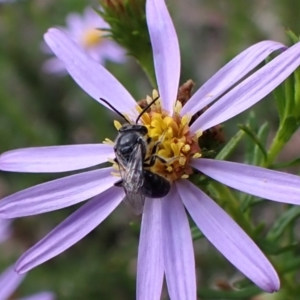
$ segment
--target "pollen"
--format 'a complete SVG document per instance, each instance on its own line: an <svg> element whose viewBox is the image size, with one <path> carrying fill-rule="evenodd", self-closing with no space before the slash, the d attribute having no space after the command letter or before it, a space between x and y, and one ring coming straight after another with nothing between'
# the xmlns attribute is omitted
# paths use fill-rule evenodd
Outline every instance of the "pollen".
<svg viewBox="0 0 300 300"><path fill-rule="evenodd" d="M185 144L182 148L182 152L187 153L189 152L191 148L189 144Z"/></svg>
<svg viewBox="0 0 300 300"><path fill-rule="evenodd" d="M111 140L107 138L105 138L105 141L104 139L103 144L105 144L112 145L112 147L115 143Z"/></svg>
<svg viewBox="0 0 300 300"><path fill-rule="evenodd" d="M116 120L114 120L114 124L115 128L119 131L119 130L122 126L120 122Z"/></svg>
<svg viewBox="0 0 300 300"><path fill-rule="evenodd" d="M117 171L115 172L111 172L111 175L115 177L122 177L120 175L120 171L119 173L117 168L119 167L116 168Z"/></svg>
<svg viewBox="0 0 300 300"><path fill-rule="evenodd" d="M197 130L196 135L198 139L202 136L203 132L202 131L198 131Z"/></svg>
<svg viewBox="0 0 300 300"><path fill-rule="evenodd" d="M187 178L193 173L190 163L191 159L201 157L201 151L198 142L198 137L202 135L202 133L193 133L190 131L189 124L192 118L188 115L180 116L180 112L182 108L180 101L176 101L174 108L174 114L171 116L162 110L160 100L158 99L141 118L142 124L148 128L148 138L150 141L148 146L146 158L153 154L152 150L156 148L156 159L154 164L155 165L145 168L164 177L171 182L183 178ZM154 90L151 97L147 96L146 100L148 104L154 99L158 98L158 92ZM138 112L142 111L138 108Z"/></svg>
<svg viewBox="0 0 300 300"><path fill-rule="evenodd" d="M90 48L99 45L102 41L102 31L98 29L94 28L90 28L85 31L82 36L82 45L86 48Z"/></svg>
<svg viewBox="0 0 300 300"><path fill-rule="evenodd" d="M173 167L172 166L168 166L166 169L167 172L171 173L173 171Z"/></svg>
<svg viewBox="0 0 300 300"><path fill-rule="evenodd" d="M199 153L195 153L193 156L194 159L200 158L202 155Z"/></svg>

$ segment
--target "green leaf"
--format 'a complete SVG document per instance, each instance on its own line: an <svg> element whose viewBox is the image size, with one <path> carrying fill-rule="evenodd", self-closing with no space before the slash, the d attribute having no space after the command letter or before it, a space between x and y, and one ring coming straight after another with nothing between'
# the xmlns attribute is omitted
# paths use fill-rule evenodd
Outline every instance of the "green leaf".
<svg viewBox="0 0 300 300"><path fill-rule="evenodd" d="M295 117L291 116L290 116L285 119L283 124L280 125L278 136L278 142L282 143L280 144L285 144L289 141L291 137L298 128L298 123Z"/></svg>
<svg viewBox="0 0 300 300"><path fill-rule="evenodd" d="M260 222L255 228L253 233L255 237L256 236L257 236L261 234L265 228L266 225L265 222Z"/></svg>
<svg viewBox="0 0 300 300"><path fill-rule="evenodd" d="M262 198L258 198L254 196L247 194L245 198L241 201L241 205L240 208L242 212L246 212L249 209L255 205L262 203L264 200Z"/></svg>
<svg viewBox="0 0 300 300"><path fill-rule="evenodd" d="M274 241L280 238L284 232L293 222L295 220L300 216L300 207L298 206L293 206L283 213L275 222L271 228L268 233L267 238L272 240Z"/></svg>
<svg viewBox="0 0 300 300"><path fill-rule="evenodd" d="M300 37L297 36L294 32L289 29L289 30L286 31L287 34L294 44L295 44L300 41Z"/></svg>
<svg viewBox="0 0 300 300"><path fill-rule="evenodd" d="M299 247L297 244L293 244L286 246L282 247L275 242L270 240L268 240L265 238L256 238L255 241L259 247L265 254L270 255L279 255L287 252L294 251Z"/></svg>
<svg viewBox="0 0 300 300"><path fill-rule="evenodd" d="M283 102L285 111L284 112L284 116L283 120L284 120L288 117L295 114L295 79L294 74L292 74L284 81L285 95L281 100Z"/></svg>
<svg viewBox="0 0 300 300"><path fill-rule="evenodd" d="M257 117L255 111L251 110L249 113L246 124L251 128L252 128L254 132L257 132L259 129L257 121Z"/></svg>
<svg viewBox="0 0 300 300"><path fill-rule="evenodd" d="M236 148L243 137L245 133L241 130L239 130L228 142L217 155L216 158L216 159L221 160L225 160Z"/></svg>
<svg viewBox="0 0 300 300"><path fill-rule="evenodd" d="M265 122L260 128L257 134L257 138L261 141L261 144L265 147L266 145L270 127L269 126L268 122ZM262 154L258 145L255 145L252 163L250 164L255 165L260 165L264 157Z"/></svg>
<svg viewBox="0 0 300 300"><path fill-rule="evenodd" d="M300 258L296 257L296 258L286 260L282 269L280 269L280 273L281 275L287 273L293 272L294 271L298 271L300 267Z"/></svg>
<svg viewBox="0 0 300 300"><path fill-rule="evenodd" d="M275 89L274 89L272 93L275 99L279 116L281 122L283 121L285 114L286 109L285 97L285 84L281 84Z"/></svg>
<svg viewBox="0 0 300 300"><path fill-rule="evenodd" d="M296 116L299 120L300 116L300 81L300 68L298 67L295 71L294 73L295 77L294 92L294 96L295 108L293 112L293 115L297 115Z"/></svg>
<svg viewBox="0 0 300 300"><path fill-rule="evenodd" d="M255 145L252 140L251 138L247 138L246 140L245 138L245 145L246 149L244 152L244 163L248 164L252 164L253 156L254 149ZM252 131L256 133L259 129L257 126L257 120L256 115L254 111L250 111L250 112L247 119L245 123L249 128L252 128Z"/></svg>
<svg viewBox="0 0 300 300"><path fill-rule="evenodd" d="M264 162L263 166L266 167L270 167L273 163L280 152L285 145L290 139L294 133L298 128L298 123L297 119L293 116L289 116L281 123L279 128L275 136L269 149L267 161Z"/></svg>
<svg viewBox="0 0 300 300"><path fill-rule="evenodd" d="M247 125L239 124L238 127L246 133L252 140L255 144L259 148L265 159L267 158L267 153L265 148L262 143L259 139L255 132L248 126Z"/></svg>

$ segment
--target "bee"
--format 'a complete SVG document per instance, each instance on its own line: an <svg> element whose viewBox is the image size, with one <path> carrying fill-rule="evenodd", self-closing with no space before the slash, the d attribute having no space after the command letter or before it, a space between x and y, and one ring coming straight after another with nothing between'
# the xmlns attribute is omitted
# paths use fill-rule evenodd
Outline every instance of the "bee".
<svg viewBox="0 0 300 300"><path fill-rule="evenodd" d="M164 162L165 160L156 155L157 148L160 142L161 141L156 142L151 151L149 157L146 157L148 146L152 139L147 137L148 130L146 126L138 124L138 122L142 116L154 103L158 98L153 99L142 111L138 116L134 124L130 124L124 115L121 113L104 99L100 98L100 100L107 104L114 111L126 121L119 130L115 143L114 149L116 157L115 160L118 164L121 177L121 180L115 183L115 186L123 187L126 195L123 201L130 206L134 213L138 215L142 213L146 196L147 197L152 198L161 198L167 195L171 189L171 185L169 181L163 177L144 168L153 166L157 158Z"/></svg>

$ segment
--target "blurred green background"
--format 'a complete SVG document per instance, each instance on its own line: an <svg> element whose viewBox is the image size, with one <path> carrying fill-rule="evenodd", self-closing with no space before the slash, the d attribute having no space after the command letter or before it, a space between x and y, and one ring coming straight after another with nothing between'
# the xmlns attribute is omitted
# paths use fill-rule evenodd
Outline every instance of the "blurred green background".
<svg viewBox="0 0 300 300"><path fill-rule="evenodd" d="M41 50L43 34L48 28L57 25L64 26L67 14L71 12L82 12L86 6L98 3L79 0L21 0L10 3L0 3L0 152L23 147L103 142L106 137L114 139L115 134L109 113L80 89L68 76L60 77L43 73L42 65L47 57ZM284 29L292 29L296 34L300 34L300 2L296 0L258 0L254 1L242 0L173 0L168 3L179 38L182 56L182 82L192 78L196 84L196 89L225 63L251 44L266 39L271 39L288 43ZM103 224L74 246L57 257L31 271L14 296L23 296L43 290L51 290L57 294L57 299L135 299L135 281L138 234L137 226L130 226L131 221L139 224L140 220L121 205ZM13 237L0 246L0 270L3 270L12 263L27 249L39 240L79 206L72 207L38 216L22 218L13 222ZM197 278L199 287L212 287L235 276L237 272L214 248L202 239L195 242L195 252L197 263ZM126 64L120 65L109 62L106 66L125 86L137 100L152 92L145 76L133 59L129 58ZM13 174L0 172L0 197L33 185L65 175ZM255 107L258 117L258 124L263 122L266 117L276 126L277 119L275 107L270 99ZM295 134L282 155L291 158L296 155L295 149L299 149L300 135ZM236 124L243 116L226 123L225 130L228 139L237 129ZM277 206L269 204L271 210ZM272 219L272 211L268 216ZM167 297L164 292L163 300Z"/></svg>

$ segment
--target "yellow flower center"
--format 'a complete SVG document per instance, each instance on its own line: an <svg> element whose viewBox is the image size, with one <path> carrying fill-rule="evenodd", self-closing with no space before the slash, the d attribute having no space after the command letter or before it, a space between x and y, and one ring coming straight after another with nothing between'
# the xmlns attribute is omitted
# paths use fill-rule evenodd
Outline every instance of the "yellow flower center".
<svg viewBox="0 0 300 300"><path fill-rule="evenodd" d="M148 129L148 133L144 140L150 140L147 146L147 151L145 160L153 154L153 149L156 145L156 150L154 154L157 156L154 165L144 168L162 176L171 182L181 178L188 178L193 171L189 164L191 159L201 157L200 148L198 144L199 135L190 132L189 124L190 120L190 117L186 115L182 117L179 114L182 107L181 103L177 100L173 116L170 116L161 109L160 99L157 99L155 103L143 114L140 120L142 124ZM148 96L146 100L148 104L154 99L158 97L157 91L154 91L152 97ZM116 120L114 124L118 131L122 125ZM142 111L142 107L136 106L139 113ZM118 167L115 163L115 168L118 169Z"/></svg>
<svg viewBox="0 0 300 300"><path fill-rule="evenodd" d="M102 42L102 34L101 30L93 28L89 28L91 29L86 30L83 35L82 38L82 45L86 48L90 48L96 46Z"/></svg>

